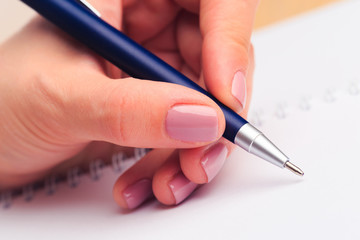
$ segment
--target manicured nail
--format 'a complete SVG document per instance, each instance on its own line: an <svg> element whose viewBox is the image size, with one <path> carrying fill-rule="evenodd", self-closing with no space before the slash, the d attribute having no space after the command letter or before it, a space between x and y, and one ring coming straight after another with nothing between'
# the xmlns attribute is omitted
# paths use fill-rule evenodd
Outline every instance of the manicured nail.
<svg viewBox="0 0 360 240"><path fill-rule="evenodd" d="M245 75L241 72L239 71L235 73L232 83L232 93L235 98L239 101L242 106L242 110L243 109L245 108L246 100L246 80Z"/></svg>
<svg viewBox="0 0 360 240"><path fill-rule="evenodd" d="M126 202L129 209L133 209L139 206L140 205L151 196L152 196L152 184L150 179L143 179L138 181L126 188L123 192L123 196Z"/></svg>
<svg viewBox="0 0 360 240"><path fill-rule="evenodd" d="M176 175L175 175L174 179L169 182L169 186L174 196L176 203L177 204L181 203L184 200L194 191L197 186L198 185L190 181L186 178L182 172L181 172Z"/></svg>
<svg viewBox="0 0 360 240"><path fill-rule="evenodd" d="M224 164L228 153L228 149L227 148L224 144L220 143L218 143L210 148L206 153L201 160L201 164L207 176L208 183L209 182L217 175L217 174L220 170Z"/></svg>
<svg viewBox="0 0 360 240"><path fill-rule="evenodd" d="M170 137L179 140L193 142L204 142L213 141L217 139L218 133L218 121L217 114L216 110L212 108L207 106L195 105L177 105L170 109L167 116L166 121L166 130Z"/></svg>

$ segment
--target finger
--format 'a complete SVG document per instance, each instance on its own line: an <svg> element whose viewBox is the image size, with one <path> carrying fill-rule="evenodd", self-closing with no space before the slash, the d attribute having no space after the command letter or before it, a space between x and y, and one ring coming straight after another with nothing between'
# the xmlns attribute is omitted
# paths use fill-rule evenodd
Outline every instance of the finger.
<svg viewBox="0 0 360 240"><path fill-rule="evenodd" d="M168 158L174 151L171 149L157 149L150 152L143 158L118 178L114 186L113 191L113 197L120 207L129 209L133 209L138 207L145 201L153 196L152 189L152 180L155 173L160 167Z"/></svg>
<svg viewBox="0 0 360 240"><path fill-rule="evenodd" d="M250 41L255 14L258 2L257 0L246 1L244 0L230 0L225 3L221 0L203 0L200 6L200 26L204 40L202 56L204 75L206 85L210 92L221 101L238 112L240 112L245 108L248 90L246 86L250 85L247 75L249 66L249 57Z"/></svg>
<svg viewBox="0 0 360 240"><path fill-rule="evenodd" d="M192 13L199 13L200 5L200 0L173 0L183 8Z"/></svg>
<svg viewBox="0 0 360 240"><path fill-rule="evenodd" d="M167 160L165 164L161 168L157 170L154 176L152 185L154 194L158 201L166 205L175 205L180 203L184 201L198 186L198 185L188 180L181 171L178 152L174 152Z"/></svg>
<svg viewBox="0 0 360 240"><path fill-rule="evenodd" d="M129 78L118 81L111 81L103 75L97 72L85 74L69 67L69 73L61 78L61 83L49 82L45 75L37 81L40 97L43 93L50 103L48 108L44 105L50 116L56 114L55 122L61 127L50 131L61 132L60 136L75 136L80 140L94 140L105 141L124 146L139 147L152 147L185 148L202 146L220 138L224 130L225 125L223 113L217 105L209 98L193 90L178 85L151 81L139 80Z"/></svg>
<svg viewBox="0 0 360 240"><path fill-rule="evenodd" d="M173 22L176 17L180 7L172 1L166 0L159 0L155 1L151 0L145 0L141 1L133 1L131 2L127 1L124 6L124 28L128 36L129 36L137 42L142 43L156 36L172 22Z"/></svg>
<svg viewBox="0 0 360 240"><path fill-rule="evenodd" d="M223 166L227 158L230 154L234 147L234 145L230 142L225 139L220 139L219 141L204 147L195 148L191 149L186 149L180 150L180 162L182 171L186 177L186 178L195 183L200 184L208 183L219 173Z"/></svg>
<svg viewBox="0 0 360 240"><path fill-rule="evenodd" d="M253 83L254 72L255 68L255 64L254 49L252 44L250 44L249 53L249 63L247 75L246 79L247 85L247 90L246 103L247 103L241 114L244 117L246 117L248 113L251 99L252 95Z"/></svg>
<svg viewBox="0 0 360 240"><path fill-rule="evenodd" d="M123 11L122 4L122 0L100 0L102 1L94 0L87 0L87 2L93 6L101 15L101 18L108 23L114 27L118 29L120 29L120 28L122 24L122 17Z"/></svg>
<svg viewBox="0 0 360 240"><path fill-rule="evenodd" d="M179 151L181 168L185 176L191 181L198 184L202 184L207 183L213 180L215 176L219 173L223 166L227 158L232 152L236 147L233 143L223 138L218 141L206 146L190 149L183 149ZM251 58L248 77L252 79L254 67L253 54L253 49L251 45L250 50L250 60ZM243 112L242 114L246 119L248 111L248 107ZM250 95L248 95L249 100L250 102ZM252 85L249 86L252 88Z"/></svg>
<svg viewBox="0 0 360 240"><path fill-rule="evenodd" d="M200 78L188 65L184 64L183 64L182 68L181 66L180 72L188 78L193 81L198 81L196 82L200 85L198 86L203 86L205 85L201 83Z"/></svg>
<svg viewBox="0 0 360 240"><path fill-rule="evenodd" d="M202 38L201 33L199 29L199 19L197 15L184 12L179 16L177 27L178 25L177 32L177 41L179 50L186 64L199 76L201 69L201 60Z"/></svg>
<svg viewBox="0 0 360 240"><path fill-rule="evenodd" d="M161 51L165 51L163 52L170 51L176 51L177 49L176 34L176 24L172 23L173 24L170 24L159 32L156 36L143 43L144 47L152 52Z"/></svg>

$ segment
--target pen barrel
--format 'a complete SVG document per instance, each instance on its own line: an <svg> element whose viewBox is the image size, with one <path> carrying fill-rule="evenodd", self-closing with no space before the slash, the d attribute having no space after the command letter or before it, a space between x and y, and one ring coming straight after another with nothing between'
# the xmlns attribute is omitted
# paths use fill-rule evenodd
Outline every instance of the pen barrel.
<svg viewBox="0 0 360 240"><path fill-rule="evenodd" d="M226 120L226 128L223 137L234 143L237 132L247 121L219 101L213 96L205 90L159 58L135 42L124 34L102 20L75 0L44 0L40 1L32 0L21 0L50 21L79 41L84 44L104 58L135 78L166 82L177 84L196 90L206 95L216 102L223 112Z"/></svg>

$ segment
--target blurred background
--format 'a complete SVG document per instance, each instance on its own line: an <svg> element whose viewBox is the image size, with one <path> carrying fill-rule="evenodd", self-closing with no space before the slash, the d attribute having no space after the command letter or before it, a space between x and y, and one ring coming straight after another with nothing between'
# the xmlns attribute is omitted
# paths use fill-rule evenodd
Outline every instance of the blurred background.
<svg viewBox="0 0 360 240"><path fill-rule="evenodd" d="M272 23L283 20L290 17L305 11L322 6L331 2L340 1L338 0L262 0L259 7L255 24L255 28L257 29ZM12 34L20 29L35 13L18 0L2 0L0 3L0 42L2 42Z"/></svg>

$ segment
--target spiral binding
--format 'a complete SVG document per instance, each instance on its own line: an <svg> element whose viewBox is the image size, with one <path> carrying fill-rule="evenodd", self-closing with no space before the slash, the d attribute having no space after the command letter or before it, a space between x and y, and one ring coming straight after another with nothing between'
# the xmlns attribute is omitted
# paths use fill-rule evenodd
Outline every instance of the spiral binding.
<svg viewBox="0 0 360 240"><path fill-rule="evenodd" d="M32 185L26 185L28 186L24 186L23 189L23 193L24 199L26 202L30 202L33 199L34 195L34 189Z"/></svg>
<svg viewBox="0 0 360 240"><path fill-rule="evenodd" d="M73 167L75 168L70 168L67 172L67 182L69 186L69 187L73 188L77 187L80 183L80 179L81 171L79 167Z"/></svg>
<svg viewBox="0 0 360 240"><path fill-rule="evenodd" d="M278 104L278 105L275 111L275 116L276 114L277 118L281 119L285 119L288 113L287 114L287 109L288 107L286 103L282 103Z"/></svg>
<svg viewBox="0 0 360 240"><path fill-rule="evenodd" d="M10 191L0 192L0 204L3 209L7 209L11 207L14 198L18 198L22 196L25 202L30 202L35 198L35 193L39 191L44 190L47 195L52 195L56 193L57 187L60 183L66 182L70 188L75 188L81 184L81 176L87 174L94 181L98 181L102 176L103 169L106 167L111 167L117 174L126 170L125 164L128 167L139 160L147 154L151 149L135 148L133 156L127 157L124 152L118 152L113 154L111 158L111 162L107 163L101 159L96 159L89 164L87 169L83 169L79 167L74 167L67 170L66 174L60 175L52 175L48 177L44 180L35 182L22 187L22 188L15 189Z"/></svg>
<svg viewBox="0 0 360 240"><path fill-rule="evenodd" d="M44 185L45 183L44 189L45 187L45 191L47 195L53 195L55 193L56 189L56 177L53 175L50 176L45 179Z"/></svg>
<svg viewBox="0 0 360 240"><path fill-rule="evenodd" d="M350 95L356 96L360 94L360 83L357 81L353 81L355 82L352 82L349 84L348 91Z"/></svg>
<svg viewBox="0 0 360 240"><path fill-rule="evenodd" d="M306 112L310 111L315 103L315 100L329 104L336 102L342 95L360 96L360 80L355 80L348 83L346 88L335 90L330 88L326 90L319 100L319 96L316 99L309 95L306 95L302 97L297 101L295 109L299 109L301 111ZM274 106L276 106L273 112L269 112L269 108L265 110L261 108L253 110L250 116L249 120L253 125L257 127L261 127L267 120L267 119L275 117L276 119L283 120L287 118L291 114L290 110L294 110L293 106L290 107L286 102L281 102L278 104Z"/></svg>
<svg viewBox="0 0 360 240"><path fill-rule="evenodd" d="M93 181L96 181L100 179L102 175L102 170L104 166L104 163L102 159L97 159L95 160L89 164L89 166L90 176Z"/></svg>
<svg viewBox="0 0 360 240"><path fill-rule="evenodd" d="M102 170L109 165L101 159L96 159L90 163L87 172L85 172L79 167L72 168L68 170L66 176L58 176L54 175L50 176L43 181L36 182L16 190L1 192L0 195L0 203L4 209L10 208L12 203L13 199L23 195L25 201L29 202L33 200L36 192L43 189L47 195L52 195L56 193L57 185L63 182L67 182L69 187L76 188L80 183L81 175L88 173L93 181L99 180L102 176ZM136 162L152 149L135 148L133 157L127 157L124 152L119 152L112 155L110 164L113 170L118 173L123 171L127 161L131 161ZM266 113L262 108L254 111L249 121L256 126L259 127L263 125L267 118ZM277 105L276 106L273 116L280 120L285 119L289 116L289 106L284 102ZM312 107L312 103L313 99L309 95L301 98L298 104L298 109L305 112L310 111ZM332 89L325 90L322 101L330 104L334 102L338 99L339 92ZM360 96L360 81L354 81L348 84L348 87L344 93L354 96Z"/></svg>
<svg viewBox="0 0 360 240"><path fill-rule="evenodd" d="M311 109L311 97L309 96L305 96L301 98L299 105L298 105L301 110L304 111L310 111Z"/></svg>

